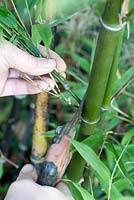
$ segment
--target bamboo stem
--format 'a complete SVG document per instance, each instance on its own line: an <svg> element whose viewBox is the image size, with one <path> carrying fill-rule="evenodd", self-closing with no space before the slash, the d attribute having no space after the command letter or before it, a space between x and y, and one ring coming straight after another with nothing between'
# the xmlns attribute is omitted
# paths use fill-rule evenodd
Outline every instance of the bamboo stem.
<svg viewBox="0 0 134 200"><path fill-rule="evenodd" d="M102 27L100 33L97 45L96 52L95 56L92 70L89 82L89 84L87 92L87 96L84 107L82 117L83 121L81 127L80 132L85 135L91 135L93 132L93 128L95 123L96 125L100 118L101 106L102 106L106 88L111 68L114 54L116 46L118 40L119 32L110 32L106 30Z"/></svg>
<svg viewBox="0 0 134 200"><path fill-rule="evenodd" d="M110 105L112 92L113 86L115 79L115 77L118 66L120 54L121 49L122 45L123 38L124 32L124 30L122 30L120 34L120 35L117 45L115 52L115 53L111 69L108 81L106 90L104 98L102 108L103 106L104 111L105 110L109 109Z"/></svg>
<svg viewBox="0 0 134 200"><path fill-rule="evenodd" d="M122 31L125 25L121 23L119 12L120 14L122 11L121 9L124 2L123 0L107 0L106 6L101 21L101 27L96 49L93 65L90 77L85 103L83 109L82 116L82 120L78 137L80 141L86 137L94 133L94 130L98 121L100 120L101 109L107 88L107 84L110 85L112 84L109 81L110 73L113 65L117 64L118 59L115 55L115 51L117 48L120 53L121 44L119 48L117 45L120 39ZM82 176L84 168L85 162L77 152L74 155L74 156L70 165L70 169L68 171L68 177L74 181L78 182ZM71 171L75 172L73 175ZM77 165L80 168L76 168ZM115 72L115 70L112 71ZM119 57L119 52L118 55ZM113 78L113 73L112 76ZM110 93L111 95L111 90Z"/></svg>
<svg viewBox="0 0 134 200"><path fill-rule="evenodd" d="M45 118L47 110L47 106L48 94L46 93L41 93L36 96L35 114L35 119L33 131L32 148L32 152L31 159L34 164L38 169L38 164L42 163L44 160L44 156L46 152L47 148L47 142L45 137L46 125Z"/></svg>

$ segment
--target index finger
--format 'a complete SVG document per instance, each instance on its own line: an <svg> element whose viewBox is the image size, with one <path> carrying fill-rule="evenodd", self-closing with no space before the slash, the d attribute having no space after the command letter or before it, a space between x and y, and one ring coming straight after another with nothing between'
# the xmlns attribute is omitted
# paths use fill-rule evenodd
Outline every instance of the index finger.
<svg viewBox="0 0 134 200"><path fill-rule="evenodd" d="M54 59L50 59L42 58L35 57L29 54L29 53L22 50L11 43L5 40L4 40L2 44L1 46L0 44L0 55L7 61L8 65L7 67L9 68L13 68L25 73L29 74L30 75L37 76L47 74L51 72L55 69L56 65L56 63Z"/></svg>
<svg viewBox="0 0 134 200"><path fill-rule="evenodd" d="M0 97L2 93L6 83L8 75L8 65L5 61L4 63L4 59L0 56Z"/></svg>

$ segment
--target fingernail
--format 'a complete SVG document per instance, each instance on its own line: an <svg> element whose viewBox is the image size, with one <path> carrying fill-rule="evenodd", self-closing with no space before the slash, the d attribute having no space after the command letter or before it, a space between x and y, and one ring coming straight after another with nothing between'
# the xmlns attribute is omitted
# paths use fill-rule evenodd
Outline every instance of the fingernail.
<svg viewBox="0 0 134 200"><path fill-rule="evenodd" d="M50 68L53 69L56 67L56 61L52 59L43 59L42 62L43 60L43 65L46 69L48 66L49 70Z"/></svg>

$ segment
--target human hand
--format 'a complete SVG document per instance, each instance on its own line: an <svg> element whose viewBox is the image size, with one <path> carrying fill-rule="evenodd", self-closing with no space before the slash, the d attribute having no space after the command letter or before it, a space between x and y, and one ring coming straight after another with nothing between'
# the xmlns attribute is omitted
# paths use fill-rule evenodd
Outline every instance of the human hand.
<svg viewBox="0 0 134 200"><path fill-rule="evenodd" d="M47 75L55 69L55 68L62 74L64 73L66 69L66 65L64 61L54 52L51 49L49 52L51 59L41 58L37 58L22 50L16 47L16 46L5 40L3 40L0 44L0 97L5 96L16 95L29 94L33 94L40 93L42 89L48 91L49 91L54 87L55 83L55 81L51 79L49 75ZM30 77L33 81L41 87L37 87L28 82L21 77L24 73ZM41 45L40 50L43 56L46 57L45 47L44 49ZM39 77L40 75L41 79Z"/></svg>
<svg viewBox="0 0 134 200"><path fill-rule="evenodd" d="M74 200L68 188L65 184L62 183L58 184L57 188L55 188L48 186L41 186L36 183L37 177L37 175L35 169L32 165L28 164L23 167L17 179L14 183L12 183L4 200L45 200Z"/></svg>

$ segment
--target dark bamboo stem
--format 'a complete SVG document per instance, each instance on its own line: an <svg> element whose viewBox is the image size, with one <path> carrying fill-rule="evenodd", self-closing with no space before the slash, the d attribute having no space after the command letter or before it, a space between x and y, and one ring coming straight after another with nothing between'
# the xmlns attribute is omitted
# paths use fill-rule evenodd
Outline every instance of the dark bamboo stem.
<svg viewBox="0 0 134 200"><path fill-rule="evenodd" d="M7 124L5 133L4 138L1 145L2 147L2 151L6 158L7 157L8 157L9 152L10 148L11 141L13 134L14 131L13 130L14 125L15 125L19 115L20 109L20 100L16 98L13 98L13 103L11 111Z"/></svg>
<svg viewBox="0 0 134 200"><path fill-rule="evenodd" d="M22 136L23 134L21 141L19 145L20 152L19 155L18 164L19 168L21 168L22 164L23 166L25 154L28 149L29 145L29 140L31 136L32 128L34 120L34 105L32 102L29 109L29 115L27 121L26 127L25 127Z"/></svg>

